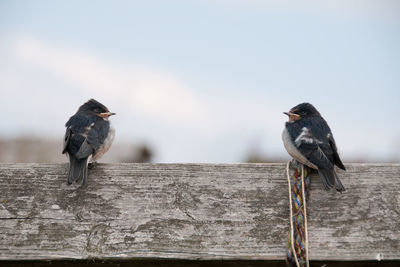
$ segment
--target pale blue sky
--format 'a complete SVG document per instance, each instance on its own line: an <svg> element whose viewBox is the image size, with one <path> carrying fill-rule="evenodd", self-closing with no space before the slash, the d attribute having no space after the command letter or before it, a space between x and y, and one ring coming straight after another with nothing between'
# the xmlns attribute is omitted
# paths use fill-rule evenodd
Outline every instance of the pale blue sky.
<svg viewBox="0 0 400 267"><path fill-rule="evenodd" d="M3 116L0 137L31 134L39 137L45 133L52 138L62 138L65 122L83 102L92 97L102 102L119 115L111 119L117 130L116 142L146 142L154 146L157 154L156 161L169 162L235 162L243 160L251 148L271 157L287 155L281 143L281 132L286 118L282 112L303 101L311 102L318 108L330 125L344 159L356 158L374 160L400 159L400 2L391 0L307 1L208 0L198 1L0 1L0 88Z"/></svg>

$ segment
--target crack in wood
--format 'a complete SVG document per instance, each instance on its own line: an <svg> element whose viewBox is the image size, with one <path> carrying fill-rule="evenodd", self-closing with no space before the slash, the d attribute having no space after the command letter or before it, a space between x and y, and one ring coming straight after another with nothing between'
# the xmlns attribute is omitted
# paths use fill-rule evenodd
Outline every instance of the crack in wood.
<svg viewBox="0 0 400 267"><path fill-rule="evenodd" d="M0 218L0 220L37 220L35 219L40 220L53 220L58 221L56 220L64 221L65 219L58 218L42 217L6 217L4 218Z"/></svg>

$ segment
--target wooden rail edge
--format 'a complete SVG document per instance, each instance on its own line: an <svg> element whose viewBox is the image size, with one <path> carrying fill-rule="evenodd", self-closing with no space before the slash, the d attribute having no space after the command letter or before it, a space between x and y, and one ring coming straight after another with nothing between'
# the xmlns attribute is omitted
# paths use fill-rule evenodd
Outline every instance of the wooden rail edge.
<svg viewBox="0 0 400 267"><path fill-rule="evenodd" d="M128 259L225 260L281 260L285 258L289 221L287 182L285 174L285 164L98 164L95 169L89 171L89 185L84 188L74 185L66 186L67 164L0 164L0 260ZM342 194L332 190L328 192L323 190L317 173L312 178L310 198L307 204L310 260L351 261L400 260L400 164L346 164L347 172L337 171L347 190Z"/></svg>

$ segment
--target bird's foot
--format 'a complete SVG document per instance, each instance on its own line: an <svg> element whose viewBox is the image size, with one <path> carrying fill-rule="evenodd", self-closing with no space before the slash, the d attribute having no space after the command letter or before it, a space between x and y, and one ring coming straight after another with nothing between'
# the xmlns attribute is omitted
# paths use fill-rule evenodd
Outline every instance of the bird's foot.
<svg viewBox="0 0 400 267"><path fill-rule="evenodd" d="M90 162L88 165L88 169L93 169L97 164L97 163L95 160L94 162Z"/></svg>
<svg viewBox="0 0 400 267"><path fill-rule="evenodd" d="M291 166L293 166L295 168L301 167L301 163L295 159L291 159Z"/></svg>

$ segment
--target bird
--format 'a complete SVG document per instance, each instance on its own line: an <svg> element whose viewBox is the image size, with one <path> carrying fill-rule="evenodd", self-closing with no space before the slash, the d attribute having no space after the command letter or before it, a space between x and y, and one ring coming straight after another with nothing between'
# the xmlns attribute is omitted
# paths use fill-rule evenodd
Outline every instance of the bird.
<svg viewBox="0 0 400 267"><path fill-rule="evenodd" d="M90 161L89 167L93 167L97 160L105 154L109 149L114 139L115 133L115 129L110 125L109 117L117 113L110 112L107 107L94 99L90 99L85 104L81 105L75 114L69 118L65 125L66 129L63 147L62 154L68 154L69 158L69 171L67 180L67 184L70 185L74 181L83 186L87 185L88 165Z"/></svg>
<svg viewBox="0 0 400 267"><path fill-rule="evenodd" d="M317 170L322 181L324 187L327 191L334 187L339 192L346 191L334 169L335 165L341 169L346 170L338 154L336 143L330 128L327 123L315 107L309 103L301 103L292 108L289 112L284 112L289 118L285 125L282 135L284 146L288 153L297 161L313 169Z"/></svg>

